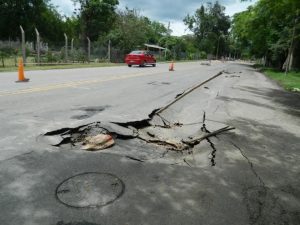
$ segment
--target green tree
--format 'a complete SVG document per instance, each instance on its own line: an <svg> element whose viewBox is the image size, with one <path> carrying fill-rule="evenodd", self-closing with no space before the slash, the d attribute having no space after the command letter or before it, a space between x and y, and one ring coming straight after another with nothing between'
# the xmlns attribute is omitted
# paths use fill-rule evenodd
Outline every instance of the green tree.
<svg viewBox="0 0 300 225"><path fill-rule="evenodd" d="M163 47L167 48L168 52L167 57L169 59L176 59L178 60L182 58L186 58L188 53L187 52L187 43L186 39L183 38L185 37L179 37L167 35L167 36L162 37L159 41L159 45L163 46Z"/></svg>
<svg viewBox="0 0 300 225"><path fill-rule="evenodd" d="M217 2L213 3L215 4L208 3L206 8L203 4L199 9L197 9L194 15L187 15L183 20L185 24L194 34L197 38L197 44L199 49L208 53L212 54L216 54L217 52L221 53L225 53L226 48L225 36L228 36L228 31L230 27L230 17L225 15L225 7L221 5Z"/></svg>
<svg viewBox="0 0 300 225"><path fill-rule="evenodd" d="M84 42L88 36L93 41L98 39L100 35L102 35L110 30L117 16L116 13L116 8L119 3L119 0L73 0L74 2L79 3L80 7L77 10L77 14L80 21L81 33L81 37Z"/></svg>
<svg viewBox="0 0 300 225"><path fill-rule="evenodd" d="M35 36L34 29L36 28L39 30L44 41L51 41L55 42L59 41L62 37L64 30L64 22L62 17L57 11L55 7L51 5L49 0L1 0L0 5L0 28L1 32L0 35L0 39L5 40L9 39L14 40L19 39L20 35L20 30L19 26L22 25L26 33L26 40L35 40Z"/></svg>
<svg viewBox="0 0 300 225"><path fill-rule="evenodd" d="M136 9L130 9L126 8L125 10L119 11L115 22L113 27L106 37L105 43L108 39L112 41L113 46L117 47L127 53L135 49L144 48L144 44L147 43L157 44L162 36L166 34L167 30L164 25L156 21L152 21L148 18L140 15Z"/></svg>
<svg viewBox="0 0 300 225"><path fill-rule="evenodd" d="M149 31L148 29L149 41L147 42L154 44L158 44L159 40L164 36L168 34L168 31L164 24L161 23L157 21L148 21L151 23L148 23Z"/></svg>
<svg viewBox="0 0 300 225"><path fill-rule="evenodd" d="M260 0L253 7L249 7L247 11L234 15L232 30L232 34L234 38L235 42L239 44L237 47L242 54L248 51L248 55L258 58L264 57L267 65L281 68L285 65L297 67L300 61L299 50L299 39L300 23L299 19L300 11L300 1L296 0L279 0L275 1L265 0Z"/></svg>
<svg viewBox="0 0 300 225"><path fill-rule="evenodd" d="M43 41L52 44L63 43L64 38L63 37L64 32L66 32L64 18L59 14L57 10L53 5L50 4L39 10L40 16L36 18L32 24L32 29L36 28L38 29ZM34 31L31 31L31 40L35 40L35 35Z"/></svg>

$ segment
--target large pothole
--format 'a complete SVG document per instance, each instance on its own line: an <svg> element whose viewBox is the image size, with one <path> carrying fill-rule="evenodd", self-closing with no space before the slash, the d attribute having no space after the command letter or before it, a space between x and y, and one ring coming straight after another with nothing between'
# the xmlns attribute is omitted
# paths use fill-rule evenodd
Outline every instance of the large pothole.
<svg viewBox="0 0 300 225"><path fill-rule="evenodd" d="M56 196L59 201L64 204L70 207L79 208L90 208L101 207L112 203L120 197L124 192L125 186L121 179L116 176L112 174L106 173L91 172L87 172L73 176L65 180L57 186L56 192Z"/></svg>
<svg viewBox="0 0 300 225"><path fill-rule="evenodd" d="M128 139L138 139L155 146L155 148L163 148L167 151L172 150L172 151L192 153L195 146L201 143L201 141L206 140L210 145L211 149L210 158L212 166L216 165L215 161L217 149L210 137L215 137L220 134L234 129L234 127L226 126L223 123L217 122L217 125L211 126L215 122L210 121L207 129L205 110L203 113L202 121L198 121L187 124L184 124L179 121L172 121L172 116L167 113L165 117L164 112L168 110L172 111L170 107L195 90L213 79L214 79L222 74L222 71L209 79L177 95L173 101L161 108L153 110L148 116L148 118L137 121L131 121L123 123L117 122L97 122L73 128L64 128L54 131L48 132L41 137L46 142L56 147L70 149L82 149L90 151L102 150L111 147L115 144L118 145L117 139L127 140Z"/></svg>

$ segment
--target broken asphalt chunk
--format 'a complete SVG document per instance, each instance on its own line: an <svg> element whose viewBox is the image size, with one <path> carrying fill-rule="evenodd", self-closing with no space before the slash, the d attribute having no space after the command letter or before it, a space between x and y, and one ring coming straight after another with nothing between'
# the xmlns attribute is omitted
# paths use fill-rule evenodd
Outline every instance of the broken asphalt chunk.
<svg viewBox="0 0 300 225"><path fill-rule="evenodd" d="M83 143L82 149L89 151L95 151L105 149L110 147L114 145L114 140L112 136L108 134L99 134L94 136L88 137L90 136L86 137Z"/></svg>

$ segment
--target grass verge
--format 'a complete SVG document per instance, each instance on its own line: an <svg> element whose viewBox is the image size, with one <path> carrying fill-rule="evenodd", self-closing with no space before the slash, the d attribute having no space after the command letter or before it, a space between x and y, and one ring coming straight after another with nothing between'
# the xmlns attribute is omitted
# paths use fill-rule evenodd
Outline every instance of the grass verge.
<svg viewBox="0 0 300 225"><path fill-rule="evenodd" d="M300 92L300 72L290 72L285 75L285 73L271 69L266 69L262 71L265 73L263 74L265 74L272 79L276 81L287 90L291 91L295 91Z"/></svg>
<svg viewBox="0 0 300 225"><path fill-rule="evenodd" d="M118 66L125 65L121 63L86 63L84 64L74 64L56 65L50 65L40 66L32 65L28 65L25 67L25 71L42 70L64 69L69 69L84 68L101 67L105 67ZM18 71L18 67L12 66L8 66L10 67L0 67L0 72L11 72Z"/></svg>

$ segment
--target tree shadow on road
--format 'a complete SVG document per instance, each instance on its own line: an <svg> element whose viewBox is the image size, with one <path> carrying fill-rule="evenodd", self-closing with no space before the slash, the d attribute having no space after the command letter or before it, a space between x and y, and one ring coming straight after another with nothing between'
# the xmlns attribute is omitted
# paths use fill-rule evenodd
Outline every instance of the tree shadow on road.
<svg viewBox="0 0 300 225"><path fill-rule="evenodd" d="M237 131L235 134L229 134L224 136L224 140L233 143L241 149L252 165L258 175L274 195L278 204L280 204L284 210L284 215L289 216L290 219L289 224L297 224L300 220L300 213L299 209L300 203L300 191L299 187L300 165L299 146L300 138L294 134L282 129L282 127L274 125L270 125L252 120L239 118L239 120L228 120L227 123L236 127Z"/></svg>
<svg viewBox="0 0 300 225"><path fill-rule="evenodd" d="M242 86L244 87L238 88L238 89L254 94L264 99L269 100L273 102L278 104L284 108L284 112L285 112L290 115L297 116L295 117L300 117L300 94L298 93L288 92L284 90L278 89L267 88L259 89L252 87L246 86Z"/></svg>

